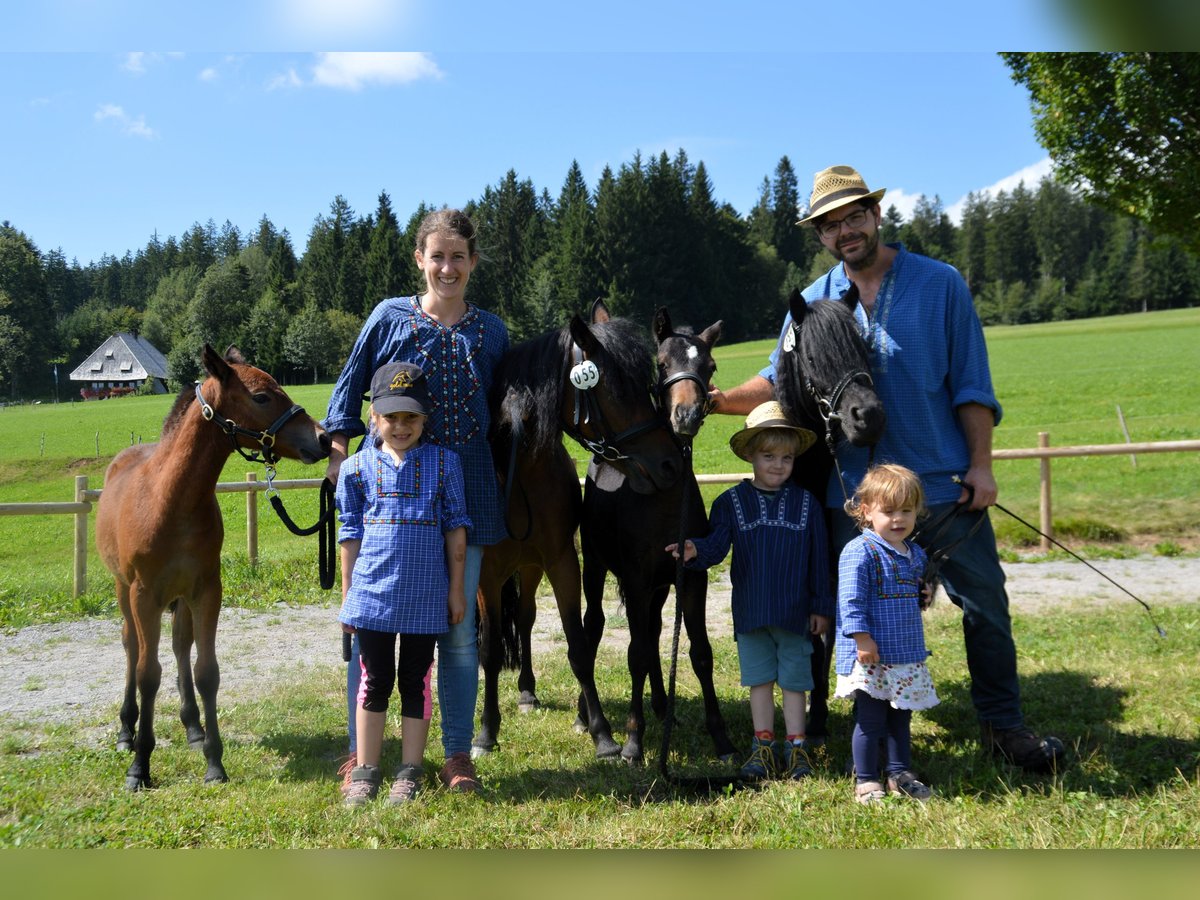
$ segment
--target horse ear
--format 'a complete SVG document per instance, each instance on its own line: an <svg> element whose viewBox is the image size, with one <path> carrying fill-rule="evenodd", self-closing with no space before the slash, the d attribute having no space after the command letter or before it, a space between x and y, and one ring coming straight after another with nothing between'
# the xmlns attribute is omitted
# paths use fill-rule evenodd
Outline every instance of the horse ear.
<svg viewBox="0 0 1200 900"><path fill-rule="evenodd" d="M597 345L597 341L589 328L578 315L573 315L569 327L570 332L573 339L576 344L587 353L595 353Z"/></svg>
<svg viewBox="0 0 1200 900"><path fill-rule="evenodd" d="M850 289L841 297L841 302L853 313L858 305L860 297L859 290L855 283L851 282Z"/></svg>
<svg viewBox="0 0 1200 900"><path fill-rule="evenodd" d="M218 354L207 342L202 349L202 359L205 370L212 376L224 383L232 373L229 363Z"/></svg>
<svg viewBox="0 0 1200 900"><path fill-rule="evenodd" d="M808 311L808 306L798 289L793 288L789 296L789 308L793 322L799 325Z"/></svg>
<svg viewBox="0 0 1200 900"><path fill-rule="evenodd" d="M658 343L661 343L672 334L673 330L671 319L668 311L665 306L659 306L655 312L653 319L653 332Z"/></svg>
<svg viewBox="0 0 1200 900"><path fill-rule="evenodd" d="M231 363L244 365L248 363L240 351L236 346L231 344L227 349L224 355L224 361Z"/></svg>
<svg viewBox="0 0 1200 900"><path fill-rule="evenodd" d="M699 339L705 343L711 349L717 343L721 335L723 324L723 320L719 320L707 328L699 335Z"/></svg>
<svg viewBox="0 0 1200 900"><path fill-rule="evenodd" d="M597 298L592 304L590 312L590 320L592 324L596 324L610 321L611 317L609 311L602 298Z"/></svg>

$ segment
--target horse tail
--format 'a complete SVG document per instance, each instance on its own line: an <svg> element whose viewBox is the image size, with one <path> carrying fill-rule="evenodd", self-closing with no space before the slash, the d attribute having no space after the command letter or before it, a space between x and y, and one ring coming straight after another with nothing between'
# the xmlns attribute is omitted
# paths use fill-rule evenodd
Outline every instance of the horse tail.
<svg viewBox="0 0 1200 900"><path fill-rule="evenodd" d="M501 668L515 671L520 665L520 648L518 634L518 620L521 601L520 574L517 570L504 583L501 590L500 617L499 624L502 648L501 659Z"/></svg>

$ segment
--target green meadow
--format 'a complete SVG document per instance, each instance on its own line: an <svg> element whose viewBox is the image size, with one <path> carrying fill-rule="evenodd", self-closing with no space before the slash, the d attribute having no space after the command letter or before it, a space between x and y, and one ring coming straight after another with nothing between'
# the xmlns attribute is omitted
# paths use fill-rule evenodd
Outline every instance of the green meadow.
<svg viewBox="0 0 1200 900"><path fill-rule="evenodd" d="M1133 442L1200 439L1200 308L1039 325L998 327L987 330L994 379L1005 417L995 433L996 448L1034 448L1042 430L1056 446L1122 443L1125 439L1116 408L1120 407ZM1155 549L1164 553L1193 552L1200 543L1200 453L1160 453L1059 459L1051 463L1054 519L1058 536L1072 546L1108 555ZM104 468L115 453L132 442L156 440L173 395L0 408L0 502L67 501L73 498L74 475L88 475L90 488L102 487ZM87 593L77 601L70 598L73 518L61 516L0 517L0 625L10 626L107 611L112 605L107 574L91 549ZM226 525L227 602L265 606L316 590L315 541L291 536L260 499L260 568L247 566L244 494L221 496ZM1038 521L1039 461L1002 459L995 464L1002 504L1031 523ZM749 468L728 451L727 438L742 425L736 417L712 416L697 439L694 462L697 473L745 473ZM773 342L759 341L717 348L717 385L728 389L762 368ZM1000 540L1015 553L1036 545L1036 536L1002 513L992 513ZM319 418L325 414L331 384L289 387L294 399ZM294 519L304 525L317 515L316 491L288 491L282 496ZM324 470L284 460L279 467L279 478L317 478ZM240 481L256 467L233 455L221 480ZM714 484L703 489L708 502L724 488ZM583 474L584 452L568 441Z"/></svg>
<svg viewBox="0 0 1200 900"><path fill-rule="evenodd" d="M166 682L159 696L154 790L131 796L121 789L129 755L113 750L119 685L114 684L111 708L56 726L0 715L0 847L236 848L515 847L546 848L1200 848L1200 696L1194 671L1200 652L1200 607L1188 597L1155 609L1169 637L1160 641L1129 604L1067 603L1014 617L1026 716L1065 738L1071 765L1055 776L1032 776L996 763L978 745L957 609L935 604L926 624L941 705L913 719L914 764L938 794L927 806L891 798L874 810L855 805L845 770L851 725L849 704L834 702L829 744L812 779L698 796L676 790L658 774L659 722L648 716L646 768L596 762L588 739L571 731L576 691L562 643L535 659L543 710L518 715L514 674L502 676L502 749L479 763L487 791L467 798L431 787L408 808L342 809L333 772L344 749L344 682L337 659L313 660L286 684L263 686L260 697L220 705L230 784L204 788L202 756L187 749L177 717L178 699ZM1200 309L1093 321L990 330L987 334L1005 421L995 434L997 447L1032 447L1043 429L1057 445L1122 442L1116 409L1119 402L1135 442L1200 437L1200 399L1196 394ZM1053 461L1056 519L1093 553L1119 553L1156 545L1163 552L1192 552L1197 542L1197 454L1170 454ZM100 486L106 461L132 438L154 439L171 397L0 409L0 502L70 499L75 473ZM71 601L70 516L0 517L0 625L9 627L97 614L117 623L106 575L93 553L85 597ZM227 534L224 573L228 603L254 607L334 601L316 586L315 544L286 533L263 505L260 567L246 565L243 495L223 495ZM670 769L681 774L731 774L734 767L713 760L695 681L683 655ZM741 747L751 725L732 640L714 640L716 685L731 736ZM1003 503L1036 521L1038 463L1033 460L997 463ZM629 687L623 652L604 647L597 666L599 692L620 739ZM725 443L739 422L715 416L702 431L695 459L699 472L738 472ZM734 386L762 366L770 341L720 348L717 385ZM1061 883L1096 894L1112 886L1089 859ZM316 492L296 491L283 495L297 521L316 515ZM291 388L293 398L320 416L330 385ZM893 857L896 874L914 873L913 891L929 874L910 857ZM280 477L317 477L321 470L286 462ZM436 772L439 742L435 718L425 770ZM223 478L240 481L251 466L235 456ZM398 763L399 745L389 736L384 751L385 770ZM793 856L775 882L795 891ZM977 889L984 864L975 859L965 881ZM541 598L540 615L554 616L552 599ZM1040 875L1027 888L1045 892Z"/></svg>

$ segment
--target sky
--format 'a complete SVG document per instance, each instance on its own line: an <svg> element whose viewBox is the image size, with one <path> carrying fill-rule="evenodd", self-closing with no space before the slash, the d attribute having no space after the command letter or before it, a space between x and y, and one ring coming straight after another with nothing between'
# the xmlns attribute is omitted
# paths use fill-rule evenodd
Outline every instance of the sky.
<svg viewBox="0 0 1200 900"><path fill-rule="evenodd" d="M811 3L610 0L602 5L468 0L431 5L405 0L266 0L260 3L213 0L200 12L140 0L44 0L7 9L0 53L0 217L27 234L41 251L58 249L81 264L138 249L212 219L219 228L227 220L248 236L264 214L302 250L314 221L340 194L360 216L372 213L383 190L403 222L419 204L462 206L513 170L556 198L573 160L594 190L601 172L662 151L705 163L716 198L747 214L782 156L789 157L806 200L814 172L833 164L853 164L907 219L918 196L938 197L954 217L968 192L1009 190L1022 180L1032 186L1051 169L1035 138L1027 91L1012 81L996 48L1075 48L1081 39L1036 0L1011 0L1000 12L937 0L904 7L863 0L856 22Z"/></svg>

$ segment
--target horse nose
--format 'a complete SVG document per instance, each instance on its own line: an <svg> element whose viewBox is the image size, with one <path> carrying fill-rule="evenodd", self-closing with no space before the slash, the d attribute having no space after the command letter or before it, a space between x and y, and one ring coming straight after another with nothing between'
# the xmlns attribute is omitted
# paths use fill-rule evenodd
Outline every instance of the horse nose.
<svg viewBox="0 0 1200 900"><path fill-rule="evenodd" d="M332 448L332 443L330 435L326 431L322 430L318 439L320 448L325 455L328 456Z"/></svg>
<svg viewBox="0 0 1200 900"><path fill-rule="evenodd" d="M672 428L679 435L694 437L699 431L703 418L703 411L698 406L676 406L672 411Z"/></svg>
<svg viewBox="0 0 1200 900"><path fill-rule="evenodd" d="M678 461L670 456L662 460L659 467L660 478L659 483L659 488L665 488L673 486L680 476L680 467Z"/></svg>
<svg viewBox="0 0 1200 900"><path fill-rule="evenodd" d="M862 443L873 443L877 442L886 424L886 414L882 404L877 402L852 405L850 411L850 418L852 429Z"/></svg>

